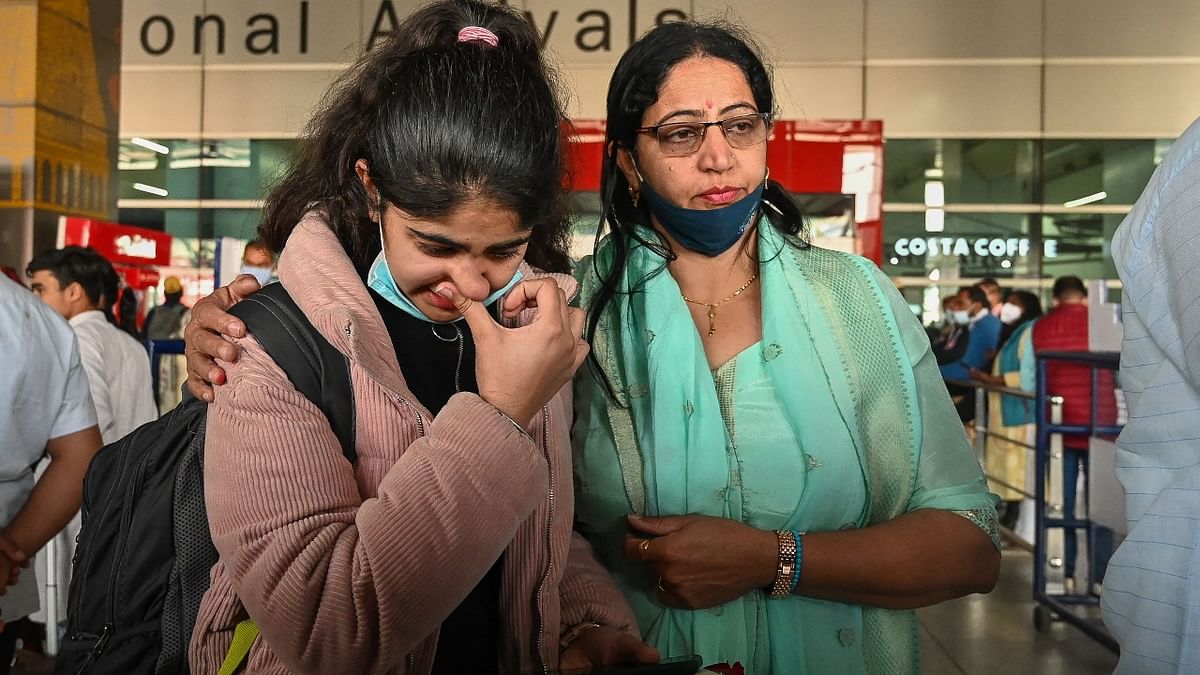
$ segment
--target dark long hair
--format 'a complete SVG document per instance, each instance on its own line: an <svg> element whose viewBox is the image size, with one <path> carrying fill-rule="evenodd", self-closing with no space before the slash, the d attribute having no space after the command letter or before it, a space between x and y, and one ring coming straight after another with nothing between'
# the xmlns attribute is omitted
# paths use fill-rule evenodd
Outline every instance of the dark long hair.
<svg viewBox="0 0 1200 675"><path fill-rule="evenodd" d="M525 258L531 264L549 271L568 271L569 224L566 207L563 114L553 74L542 58L536 33L520 15L506 7L470 0L442 0L415 11L386 40L361 57L328 91L308 126L288 171L267 197L259 230L261 239L277 253L306 211L319 207L362 277L381 247L377 226L371 219L372 210L389 203L417 218L438 218L450 214L466 200L484 198L514 211L532 236ZM459 30L470 25L486 28L498 37L498 45L458 41ZM354 168L358 159L365 159L382 203L374 205Z"/></svg>
<svg viewBox="0 0 1200 675"><path fill-rule="evenodd" d="M637 129L642 127L645 113L658 99L661 87L673 67L690 57L705 56L724 60L738 67L746 77L758 112L775 114L775 104L770 71L755 41L741 29L723 22L680 21L663 24L649 31L629 48L619 61L610 82L607 97L606 149L601 175L602 211L596 239L598 246L606 233L611 232L613 256L611 266L596 270L600 288L588 307L587 339L592 340L606 308L622 290L617 287L627 265L630 251L636 241L668 260L676 258L669 242L659 236L649 242L638 234L636 226L650 224L647 205L635 206L629 193L629 184L618 164L618 148L636 154ZM769 180L763 198L769 207L763 209L764 219L799 245L804 245L796 237L803 232L803 213L782 185ZM611 393L611 387L593 351L589 358Z"/></svg>
<svg viewBox="0 0 1200 675"><path fill-rule="evenodd" d="M116 325L139 341L143 340L143 336L137 325L137 321L140 304L140 300L134 288L124 287L119 293L116 305Z"/></svg>

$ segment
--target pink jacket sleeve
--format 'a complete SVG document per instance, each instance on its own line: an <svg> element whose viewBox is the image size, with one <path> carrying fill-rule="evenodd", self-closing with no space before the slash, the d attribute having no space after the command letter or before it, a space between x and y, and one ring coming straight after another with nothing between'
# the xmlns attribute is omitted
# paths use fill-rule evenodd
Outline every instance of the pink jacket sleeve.
<svg viewBox="0 0 1200 675"><path fill-rule="evenodd" d="M239 597L277 657L293 672L326 673L386 672L439 626L498 558L547 490L545 461L537 446L477 395L460 394L453 396L427 430L392 466L359 466L358 471L383 475L376 498L362 500L354 474L323 414L299 392L252 338L239 340L242 352L236 364L222 363L231 383L219 388L209 413L205 465L205 494L214 543ZM385 420L362 413L370 407L390 409L388 400L359 402L358 437ZM382 460L360 455L359 464Z"/></svg>
<svg viewBox="0 0 1200 675"><path fill-rule="evenodd" d="M591 545L580 533L573 532L567 567L560 588L562 612L562 630L564 634L582 624L595 623L615 628L641 638L633 612L606 569L598 561Z"/></svg>

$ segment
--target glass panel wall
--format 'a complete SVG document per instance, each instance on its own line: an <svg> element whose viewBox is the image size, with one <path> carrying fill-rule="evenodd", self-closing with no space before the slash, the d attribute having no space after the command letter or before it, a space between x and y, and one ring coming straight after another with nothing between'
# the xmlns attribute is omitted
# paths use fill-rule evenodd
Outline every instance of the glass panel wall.
<svg viewBox="0 0 1200 675"><path fill-rule="evenodd" d="M884 201L896 203L928 203L929 186L941 183L944 203L994 203L1003 204L1030 203L1034 201L1035 142L1028 140L990 139L927 139L917 140L898 139L887 141L884 146Z"/></svg>

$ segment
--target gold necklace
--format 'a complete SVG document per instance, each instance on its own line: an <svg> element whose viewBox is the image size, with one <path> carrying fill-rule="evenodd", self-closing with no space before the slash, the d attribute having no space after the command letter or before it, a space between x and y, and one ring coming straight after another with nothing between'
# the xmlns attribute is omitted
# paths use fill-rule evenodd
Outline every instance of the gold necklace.
<svg viewBox="0 0 1200 675"><path fill-rule="evenodd" d="M728 301L738 296L750 286L758 278L758 272L755 272L745 284L728 296L716 303L708 303L694 300L681 293L682 298L689 303L705 306L708 308L709 329L708 336L715 334L715 325L716 309Z"/></svg>

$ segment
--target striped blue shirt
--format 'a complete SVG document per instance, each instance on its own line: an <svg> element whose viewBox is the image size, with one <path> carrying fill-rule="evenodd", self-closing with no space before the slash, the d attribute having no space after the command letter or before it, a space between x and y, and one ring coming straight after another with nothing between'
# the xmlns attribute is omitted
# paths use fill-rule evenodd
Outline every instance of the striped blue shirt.
<svg viewBox="0 0 1200 675"><path fill-rule="evenodd" d="M1118 440L1117 473L1125 492L1129 534L1109 563L1102 600L1105 622L1122 647L1117 673L1200 673L1200 119L1176 141L1134 207L1114 235L1113 254L1124 286L1122 304L1124 331L1120 376L1129 412L1128 422Z"/></svg>

